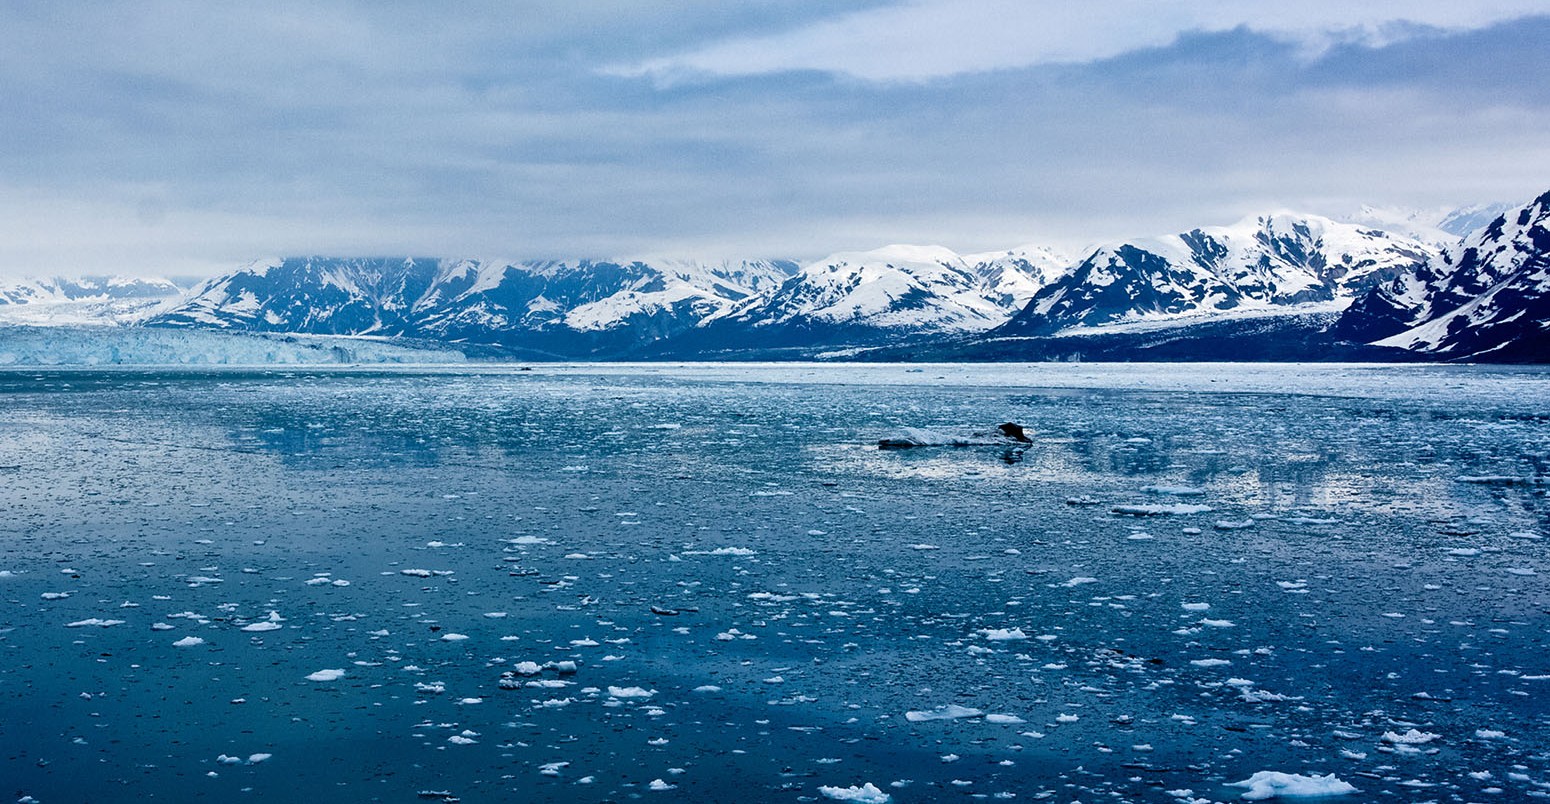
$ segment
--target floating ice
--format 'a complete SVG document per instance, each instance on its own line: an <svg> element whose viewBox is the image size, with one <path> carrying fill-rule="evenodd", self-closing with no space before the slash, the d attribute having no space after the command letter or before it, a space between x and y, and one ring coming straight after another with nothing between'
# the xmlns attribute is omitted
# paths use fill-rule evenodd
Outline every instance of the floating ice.
<svg viewBox="0 0 1550 804"><path fill-rule="evenodd" d="M869 782L858 787L852 786L843 788L834 786L819 786L819 792L827 798L840 801L857 802L861 804L887 804L892 800L890 795L882 791L873 784Z"/></svg>
<svg viewBox="0 0 1550 804"><path fill-rule="evenodd" d="M1146 516L1185 515L1211 512L1215 510L1212 506L1177 503L1171 504L1118 505L1111 508L1111 512L1115 514L1141 517Z"/></svg>
<svg viewBox="0 0 1550 804"><path fill-rule="evenodd" d="M1202 489L1194 487L1182 486L1150 485L1142 488L1143 493L1181 497L1205 496L1206 492Z"/></svg>
<svg viewBox="0 0 1550 804"><path fill-rule="evenodd" d="M305 679L316 682L328 682L337 680L347 675L344 669L323 669L310 674Z"/></svg>
<svg viewBox="0 0 1550 804"><path fill-rule="evenodd" d="M980 633L984 635L987 640L996 641L1010 641L1025 640L1029 638L1027 634L1020 628L1012 628L1010 629L981 629Z"/></svg>
<svg viewBox="0 0 1550 804"><path fill-rule="evenodd" d="M205 639L195 636L187 636L174 642L173 645L177 647L189 647L201 645L205 643Z"/></svg>
<svg viewBox="0 0 1550 804"><path fill-rule="evenodd" d="M1403 734L1399 734L1392 731L1386 731L1382 736L1383 740L1392 744L1407 745L1417 745L1429 743L1440 738L1440 734L1425 732L1412 728Z"/></svg>
<svg viewBox="0 0 1550 804"><path fill-rule="evenodd" d="M610 696L614 698L648 698L655 694L655 691L645 689L637 686L627 687L609 686L607 689Z"/></svg>
<svg viewBox="0 0 1550 804"><path fill-rule="evenodd" d="M921 722L980 717L985 713L981 710L962 706L954 704L948 704L931 710L907 711L904 717L910 722Z"/></svg>
<svg viewBox="0 0 1550 804"><path fill-rule="evenodd" d="M67 623L65 627L75 628L91 626L106 627L122 624L126 621L111 619L89 618L88 619Z"/></svg>
<svg viewBox="0 0 1550 804"><path fill-rule="evenodd" d="M758 554L754 550L743 547L721 547L702 553L690 552L685 554L695 554L717 556L752 556Z"/></svg>
<svg viewBox="0 0 1550 804"><path fill-rule="evenodd" d="M1260 771L1243 781L1226 785L1232 787L1248 788L1240 797L1246 800L1260 800L1276 798L1339 796L1358 792L1355 787L1339 779L1333 774L1322 776L1308 776L1272 771Z"/></svg>

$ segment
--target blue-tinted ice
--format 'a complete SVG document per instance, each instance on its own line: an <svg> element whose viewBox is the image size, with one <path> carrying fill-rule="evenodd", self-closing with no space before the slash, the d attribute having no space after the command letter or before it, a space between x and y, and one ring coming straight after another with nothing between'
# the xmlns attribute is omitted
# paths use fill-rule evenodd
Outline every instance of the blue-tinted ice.
<svg viewBox="0 0 1550 804"><path fill-rule="evenodd" d="M0 371L0 765L6 795L53 801L820 800L871 784L900 803L976 797L1067 801L1236 799L1257 771L1336 776L1367 800L1506 801L1550 794L1550 601L1545 536L1550 527L1550 377L1543 370L1448 367L742 366L205 371ZM971 433L1010 420L1026 426L1034 444L877 450L876 441L902 428Z"/></svg>

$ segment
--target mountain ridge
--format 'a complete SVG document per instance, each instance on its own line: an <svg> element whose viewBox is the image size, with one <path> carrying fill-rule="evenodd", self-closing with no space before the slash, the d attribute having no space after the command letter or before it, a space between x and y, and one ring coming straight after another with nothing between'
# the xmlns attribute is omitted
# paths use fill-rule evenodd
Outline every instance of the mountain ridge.
<svg viewBox="0 0 1550 804"><path fill-rule="evenodd" d="M895 244L865 251L840 251L818 260L513 260L412 257L293 257L256 260L185 290L169 280L104 277L0 282L0 323L35 325L97 323L258 333L377 337L452 344L482 354L530 355L549 359L709 359L765 355L772 358L935 353L965 359L1008 359L1022 348L1029 360L1079 356L1093 343L1100 358L1231 355L1235 347L1209 342L1223 337L1266 359L1316 359L1335 353L1387 359L1547 360L1538 342L1545 320L1548 193L1523 208L1494 205L1416 212L1368 207L1344 220L1281 210L1246 217L1233 224L1099 245L1077 260L1040 244L963 255L938 245ZM1433 242L1439 235L1494 212L1487 225L1450 244ZM1398 220L1407 234L1377 228L1352 218ZM1248 342L1287 338L1272 349Z"/></svg>

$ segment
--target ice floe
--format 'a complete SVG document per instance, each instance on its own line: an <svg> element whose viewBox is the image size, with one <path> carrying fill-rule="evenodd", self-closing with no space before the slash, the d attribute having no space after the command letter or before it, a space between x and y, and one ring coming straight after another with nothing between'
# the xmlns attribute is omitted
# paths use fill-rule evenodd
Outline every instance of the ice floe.
<svg viewBox="0 0 1550 804"><path fill-rule="evenodd" d="M861 804L889 804L892 800L891 795L881 790L869 781L860 786L839 787L835 786L819 786L819 792L824 796L833 800L851 802L857 802Z"/></svg>
<svg viewBox="0 0 1550 804"><path fill-rule="evenodd" d="M910 722L922 722L982 717L985 713L981 710L954 704L948 704L929 710L914 710L905 712L905 718Z"/></svg>
<svg viewBox="0 0 1550 804"><path fill-rule="evenodd" d="M1263 800L1275 798L1304 798L1339 796L1359 792L1354 786L1339 779L1334 774L1310 776L1273 771L1258 771L1246 780L1229 784L1230 787L1247 788L1240 798L1247 800Z"/></svg>

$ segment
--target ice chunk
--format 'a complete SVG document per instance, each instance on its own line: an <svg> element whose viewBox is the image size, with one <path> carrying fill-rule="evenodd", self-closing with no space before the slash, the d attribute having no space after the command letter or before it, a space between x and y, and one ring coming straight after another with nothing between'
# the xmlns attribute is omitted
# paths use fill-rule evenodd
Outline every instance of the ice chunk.
<svg viewBox="0 0 1550 804"><path fill-rule="evenodd" d="M1227 785L1248 789L1240 797L1246 800L1261 800L1274 798L1319 797L1344 795L1358 792L1355 787L1339 779L1333 774L1322 776L1308 776L1272 771L1261 771L1252 775L1249 779Z"/></svg>
<svg viewBox="0 0 1550 804"><path fill-rule="evenodd" d="M954 704L949 704L930 710L906 711L905 718L910 722L920 722L980 717L985 713L981 710Z"/></svg>
<svg viewBox="0 0 1550 804"><path fill-rule="evenodd" d="M1404 745L1417 745L1429 743L1440 738L1439 734L1423 732L1413 728L1402 734L1386 731L1382 736L1383 740L1390 743Z"/></svg>
<svg viewBox="0 0 1550 804"><path fill-rule="evenodd" d="M1202 496L1206 494L1205 490L1195 487L1159 485L1149 485L1140 489L1145 493L1178 497L1187 497Z"/></svg>
<svg viewBox="0 0 1550 804"><path fill-rule="evenodd" d="M342 669L323 669L310 674L306 678L311 681L318 682L325 682L334 681L345 676L346 672Z"/></svg>
<svg viewBox="0 0 1550 804"><path fill-rule="evenodd" d="M173 645L177 647L191 647L201 645L205 643L205 639L195 636L187 636L174 642Z"/></svg>
<svg viewBox="0 0 1550 804"><path fill-rule="evenodd" d="M1183 515L1212 512L1216 510L1210 506L1194 504L1174 503L1170 504L1118 505L1111 508L1111 512L1118 515L1144 516Z"/></svg>
<svg viewBox="0 0 1550 804"><path fill-rule="evenodd" d="M861 786L840 787L832 786L819 786L819 792L829 799L867 804L887 804L892 800L890 795L882 791L869 781Z"/></svg>

